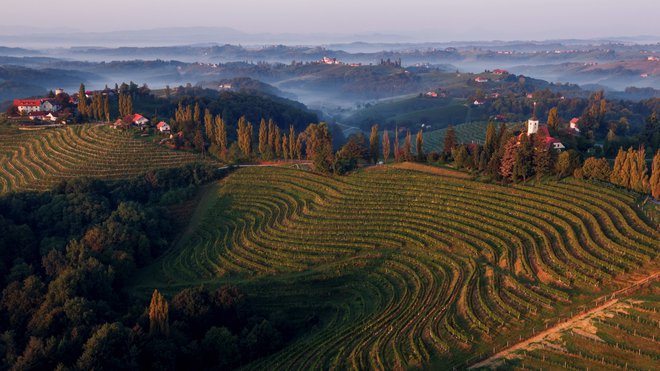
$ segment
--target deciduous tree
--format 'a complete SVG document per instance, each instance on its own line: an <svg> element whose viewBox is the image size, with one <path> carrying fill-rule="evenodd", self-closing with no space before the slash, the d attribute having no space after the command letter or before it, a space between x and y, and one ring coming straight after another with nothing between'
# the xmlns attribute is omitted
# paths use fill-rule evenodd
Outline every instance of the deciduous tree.
<svg viewBox="0 0 660 371"><path fill-rule="evenodd" d="M376 163L378 161L379 155L379 145L378 141L379 137L378 131L379 127L378 124L374 124L371 128L371 132L369 142L370 142L369 151L370 156L372 163Z"/></svg>
<svg viewBox="0 0 660 371"><path fill-rule="evenodd" d="M152 295L151 302L149 308L149 313L150 327L149 331L151 335L158 335L169 336L169 314L168 303L156 288Z"/></svg>
<svg viewBox="0 0 660 371"><path fill-rule="evenodd" d="M389 135L387 130L384 130L382 141L383 160L385 164L386 163L387 163L389 159L391 147L390 149L390 142Z"/></svg>

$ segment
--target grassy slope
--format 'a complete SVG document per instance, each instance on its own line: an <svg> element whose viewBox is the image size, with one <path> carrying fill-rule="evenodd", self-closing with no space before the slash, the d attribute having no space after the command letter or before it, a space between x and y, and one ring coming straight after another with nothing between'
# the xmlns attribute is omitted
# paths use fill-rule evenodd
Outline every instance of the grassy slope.
<svg viewBox="0 0 660 371"><path fill-rule="evenodd" d="M282 310L303 317L311 311L321 315L318 329L302 337L281 352L258 363L253 368L394 368L426 364L434 360L457 362L530 331L531 326L543 326L544 320L568 313L577 306L625 281L623 269L632 270L657 263L659 233L641 217L627 194L583 182L549 183L541 186L509 188L383 166L336 179L322 177L307 172L280 168L249 168L238 170L207 193L193 219L192 228L172 250L136 279L135 293L148 293L156 287L170 293L188 285L237 283L265 308Z"/></svg>

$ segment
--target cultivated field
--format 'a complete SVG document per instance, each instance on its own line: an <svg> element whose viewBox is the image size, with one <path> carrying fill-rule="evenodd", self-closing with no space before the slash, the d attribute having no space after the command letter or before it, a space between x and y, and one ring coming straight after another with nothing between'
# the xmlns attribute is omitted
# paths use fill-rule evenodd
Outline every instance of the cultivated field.
<svg viewBox="0 0 660 371"><path fill-rule="evenodd" d="M559 331L554 331L537 338L517 350L481 366L490 368L523 370L551 370L555 369L576 370L618 369L627 370L656 370L660 364L660 354L658 340L660 325L660 286L656 284L625 300L613 300L605 307L570 323Z"/></svg>
<svg viewBox="0 0 660 371"><path fill-rule="evenodd" d="M145 141L135 139L129 134L111 129L105 126L78 125L65 128L26 132L4 130L0 136L0 193L18 190L45 190L62 179L85 176L107 179L119 179L134 176L152 169L174 167L200 160L197 155L181 151L173 151Z"/></svg>
<svg viewBox="0 0 660 371"><path fill-rule="evenodd" d="M531 186L508 187L382 166L337 179L288 168L242 168L220 182L201 202L192 224L178 245L141 275L135 290L149 292L155 288L173 291L189 285L237 283L264 308L286 310L290 315L314 312L320 314L317 327L276 354L246 368L251 369L398 369L433 365L437 368L463 367L503 347L508 342L524 338L604 294L627 284L634 272L651 271L657 266L660 234L636 208L632 197L615 189L574 180Z"/></svg>
<svg viewBox="0 0 660 371"><path fill-rule="evenodd" d="M472 122L470 123L465 123L454 126L457 138L459 143L473 143L484 144L487 124L487 122ZM435 151L440 152L444 149L444 139L447 128L424 132L424 148L425 152ZM511 130L519 130L524 126L519 123L507 123L507 127Z"/></svg>

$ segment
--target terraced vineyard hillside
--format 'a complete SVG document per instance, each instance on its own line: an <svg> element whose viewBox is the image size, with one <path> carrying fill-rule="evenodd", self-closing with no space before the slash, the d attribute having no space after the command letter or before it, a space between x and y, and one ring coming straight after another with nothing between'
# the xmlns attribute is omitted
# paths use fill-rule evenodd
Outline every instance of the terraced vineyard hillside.
<svg viewBox="0 0 660 371"><path fill-rule="evenodd" d="M318 328L302 336L276 354L246 368L251 369L402 369L433 364L444 369L464 365L466 360L528 334L552 320L623 284L631 272L657 266L660 234L638 211L631 196L614 189L579 181L551 182L543 185L506 187L382 166L367 169L345 177L331 178L287 168L242 168L223 180L197 210L196 221L179 245L143 273L135 290L149 292L155 288L173 291L186 285L237 283L263 307L297 313L320 312Z"/></svg>
<svg viewBox="0 0 660 371"><path fill-rule="evenodd" d="M487 122L472 122L470 123L465 123L454 126L459 144L460 143L478 143L484 145ZM442 128L444 129L435 130L424 133L424 148L426 152L434 151L441 152L444 147L444 139L447 128ZM507 126L512 130L519 130L524 126L519 123L508 123Z"/></svg>
<svg viewBox="0 0 660 371"><path fill-rule="evenodd" d="M660 364L660 353L658 343L658 330L660 326L660 287L658 283L629 299L617 301L606 308L578 321L562 331L551 334L489 365L493 367L520 370L550 370L554 369L575 370L623 369L634 370L656 370Z"/></svg>
<svg viewBox="0 0 660 371"><path fill-rule="evenodd" d="M88 176L105 179L120 179L140 174L150 169L174 167L197 161L199 157L191 153L174 151L146 142L135 139L125 133L113 130L104 126L79 125L65 128L42 131L5 133L0 137L0 193L16 190L44 190L61 180L72 177Z"/></svg>

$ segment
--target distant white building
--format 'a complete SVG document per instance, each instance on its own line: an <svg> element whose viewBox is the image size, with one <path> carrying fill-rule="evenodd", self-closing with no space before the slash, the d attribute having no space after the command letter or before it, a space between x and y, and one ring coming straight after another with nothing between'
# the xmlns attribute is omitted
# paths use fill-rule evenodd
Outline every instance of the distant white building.
<svg viewBox="0 0 660 371"><path fill-rule="evenodd" d="M56 101L49 99L24 99L22 100L18 99L14 101L14 105L17 109L19 113L26 114L37 112L52 112L59 111L62 107L56 103Z"/></svg>
<svg viewBox="0 0 660 371"><path fill-rule="evenodd" d="M161 133L170 133L171 129L171 128L166 122L162 121L156 125L157 130Z"/></svg>

